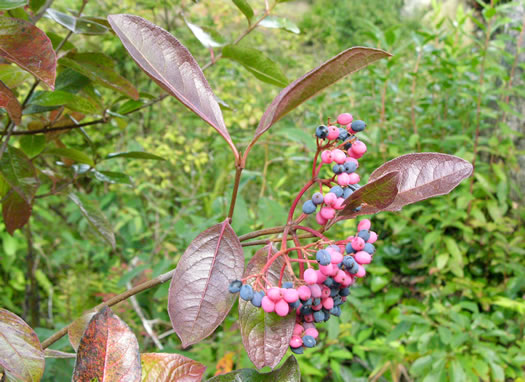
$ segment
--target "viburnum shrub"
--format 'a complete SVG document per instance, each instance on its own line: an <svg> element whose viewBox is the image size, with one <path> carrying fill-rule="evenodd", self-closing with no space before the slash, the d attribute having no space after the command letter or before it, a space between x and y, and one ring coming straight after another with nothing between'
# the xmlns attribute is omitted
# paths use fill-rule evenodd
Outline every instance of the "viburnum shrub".
<svg viewBox="0 0 525 382"><path fill-rule="evenodd" d="M0 366L8 380L36 381L41 378L44 368L44 350L67 333L76 355L47 350L46 356L55 357L76 357L73 381L150 381L201 380L205 366L178 354L156 353L140 353L138 341L127 325L108 308L146 289L171 281L168 300L168 310L173 328L185 348L206 338L222 323L239 295L239 324L246 353L258 369L277 366L289 349L298 355L315 346L319 338L318 324L338 317L353 285L366 275L366 265L373 260L378 233L374 232L370 220L359 216L399 210L405 205L449 192L472 173L472 164L458 157L437 153L408 154L387 162L372 172L365 185L360 179L366 170L366 145L358 137L367 124L344 111L335 118L327 118L325 124L304 129L304 133L316 140L317 149L312 160L312 172L304 175L306 181L291 204L287 219L282 226L264 228L239 237L231 227L242 172L247 166L250 151L263 134L293 109L345 76L390 55L382 50L362 47L347 49L290 84L280 92L263 114L252 139L242 151L233 141L225 125L219 103L196 61L187 49L168 32L140 17L122 14L108 16L109 23L131 56L147 75L217 131L226 141L232 152L236 170L229 212L223 221L200 233L190 244L173 270L136 286L96 307L40 344L32 329L21 319L7 310L0 310ZM296 359L292 355L283 365L268 376L269 380L301 380ZM334 240L327 235L331 227L345 219L356 219L356 230ZM19 182L4 173L17 203L33 185ZM246 268L242 242L268 235L281 235L247 243L262 246L249 261ZM249 380L259 375L254 370L239 370L212 380ZM15 107L12 99L4 105L15 124L20 123L20 105ZM3 158L12 162L25 158L18 150L3 146ZM41 81L54 82L55 70L50 59L50 69L40 68ZM224 47L223 55L235 56L235 46ZM22 227L26 221L17 221L13 229ZM72 196L73 202L82 205L77 196ZM20 203L32 203L32 199Z"/></svg>

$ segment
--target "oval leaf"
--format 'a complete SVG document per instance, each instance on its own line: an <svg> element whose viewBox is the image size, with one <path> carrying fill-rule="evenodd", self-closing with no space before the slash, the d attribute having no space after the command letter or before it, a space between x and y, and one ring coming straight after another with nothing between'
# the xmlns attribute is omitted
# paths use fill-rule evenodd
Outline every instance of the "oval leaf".
<svg viewBox="0 0 525 382"><path fill-rule="evenodd" d="M6 109L7 113L16 126L21 124L22 107L14 94L4 83L0 81L0 107Z"/></svg>
<svg viewBox="0 0 525 382"><path fill-rule="evenodd" d="M142 382L170 382L175 381L194 382L200 382L207 367L188 358L178 354L158 353L141 353L142 369Z"/></svg>
<svg viewBox="0 0 525 382"><path fill-rule="evenodd" d="M92 167L96 166L95 165L92 159L86 154L81 151L75 149L67 148L51 148L46 151L46 154L52 154L57 155L61 157L70 159L76 162L81 163L87 164Z"/></svg>
<svg viewBox="0 0 525 382"><path fill-rule="evenodd" d="M28 1L26 0L0 0L0 11L4 11L17 8L21 6L27 5Z"/></svg>
<svg viewBox="0 0 525 382"><path fill-rule="evenodd" d="M53 92L39 92L31 99L30 104L40 106L65 106L71 110L86 114L92 114L97 112L96 107L86 99L80 96L68 92L66 91L56 90Z"/></svg>
<svg viewBox="0 0 525 382"><path fill-rule="evenodd" d="M20 146L23 151L26 155L30 157L34 157L42 152L44 148L46 143L46 139L44 135L32 134L34 135L25 135L20 138L19 143L20 141Z"/></svg>
<svg viewBox="0 0 525 382"><path fill-rule="evenodd" d="M272 368L276 366L282 359L289 347L289 343L295 323L295 312L284 317L281 317L276 314L267 314L260 308L255 307L249 302L239 299L239 322L244 346L250 359L258 369L268 366ZM246 267L245 276L259 273L267 262L269 248L265 246L262 250L257 251ZM267 278L272 285L277 285L280 277L280 271L285 262L279 257L268 270ZM292 278L287 268L283 278L284 281L291 281ZM270 253L274 254L276 251L272 248ZM253 285L254 278L250 284Z"/></svg>
<svg viewBox="0 0 525 382"><path fill-rule="evenodd" d="M222 56L232 60L242 65L258 79L264 82L278 86L283 87L288 84L288 80L276 63L268 58L261 52L259 50L243 46L227 45L222 49Z"/></svg>
<svg viewBox="0 0 525 382"><path fill-rule="evenodd" d="M56 55L50 40L45 33L30 23L23 20L4 17L0 17L0 57L16 64L29 72L53 89L56 75Z"/></svg>
<svg viewBox="0 0 525 382"><path fill-rule="evenodd" d="M340 212L338 220L339 220L352 218L360 214L366 214L378 212L388 207L394 200L398 192L398 183L401 175L397 172L392 172L376 180L370 181L364 186L360 188L345 200L345 208ZM354 210L361 205L361 210L358 212ZM370 208L374 210L374 212L369 212Z"/></svg>
<svg viewBox="0 0 525 382"><path fill-rule="evenodd" d="M371 175L369 181L372 182L388 173L395 172L399 172L400 175L398 187L398 193L393 203L383 209L389 211L399 211L403 206L436 196L447 194L459 184L464 179L471 176L473 169L471 163L461 158L452 155L437 153L415 153L401 156L386 163L375 170Z"/></svg>
<svg viewBox="0 0 525 382"><path fill-rule="evenodd" d="M173 36L163 29L138 16L122 14L108 16L108 20L125 47L138 65L158 84L218 131L228 143L237 157L238 153L231 139L224 123L221 110L211 89L199 66L189 51Z"/></svg>
<svg viewBox="0 0 525 382"><path fill-rule="evenodd" d="M124 152L112 153L108 154L106 158L104 159L109 159L122 157L127 158L141 159L158 160L165 160L165 159L156 155L150 153L139 151L132 151L128 152Z"/></svg>
<svg viewBox="0 0 525 382"><path fill-rule="evenodd" d="M12 380L33 382L40 381L44 373L45 361L43 352L38 337L31 327L26 324L20 317L4 309L0 308L0 368L4 369L8 381Z"/></svg>
<svg viewBox="0 0 525 382"><path fill-rule="evenodd" d="M88 311L71 323L68 328L68 335L69 341L76 352L80 343L81 339L92 317L98 312L94 311Z"/></svg>
<svg viewBox="0 0 525 382"><path fill-rule="evenodd" d="M390 54L384 51L377 49L362 47L354 47L344 51L310 72L295 81L282 90L272 102L263 115L255 133L254 142L276 122L289 112L322 90L336 82L347 75L358 70L379 59L391 56Z"/></svg>
<svg viewBox="0 0 525 382"><path fill-rule="evenodd" d="M37 173L32 163L21 150L10 146L7 146L3 156L0 160L0 172L3 176L5 181L30 205L39 185L39 180L37 176Z"/></svg>
<svg viewBox="0 0 525 382"><path fill-rule="evenodd" d="M222 375L216 376L208 380L207 382L251 382L255 381L260 382L301 382L301 376L299 366L294 356L290 356L283 365L282 367L271 372L262 374L252 369L241 369Z"/></svg>
<svg viewBox="0 0 525 382"><path fill-rule="evenodd" d="M56 22L72 32L80 34L97 35L103 34L107 32L108 28L92 20L87 19L80 17L75 17L51 8L48 8L46 12L47 16Z"/></svg>
<svg viewBox="0 0 525 382"><path fill-rule="evenodd" d="M301 33L300 30L294 23L284 17L268 16L260 22L259 25L260 26L268 28L281 29L297 34Z"/></svg>
<svg viewBox="0 0 525 382"><path fill-rule="evenodd" d="M17 87L21 85L30 79L31 75L26 71L15 65L9 64L0 64L0 80L8 87L12 89Z"/></svg>
<svg viewBox="0 0 525 382"><path fill-rule="evenodd" d="M193 34L205 48L215 48L223 46L224 44L216 41L212 36L212 35L199 26L189 22L184 18L186 24Z"/></svg>
<svg viewBox="0 0 525 382"><path fill-rule="evenodd" d="M141 382L141 368L139 348L137 339L126 323L117 316L113 314L110 308L104 307L101 311L94 315L85 331L78 348L77 357L73 377L73 382L91 382L95 380L99 382Z"/></svg>
<svg viewBox="0 0 525 382"><path fill-rule="evenodd" d="M247 19L249 24L251 25L251 22L254 15L254 12L252 8L249 3L245 0L233 0L233 2L237 7L245 16Z"/></svg>
<svg viewBox="0 0 525 382"><path fill-rule="evenodd" d="M239 239L227 221L210 228L198 235L189 246L181 258L173 275L169 290L168 303L168 310L173 328L181 339L183 348L196 343L210 335L224 319L232 307L236 296L228 292L228 287L231 281L241 278L244 270L244 259L243 252Z"/></svg>
<svg viewBox="0 0 525 382"><path fill-rule="evenodd" d="M13 235L14 231L23 227L28 221L31 215L32 211L32 205L28 203L16 192L12 191L2 202L2 214L4 222L6 229L9 234Z"/></svg>

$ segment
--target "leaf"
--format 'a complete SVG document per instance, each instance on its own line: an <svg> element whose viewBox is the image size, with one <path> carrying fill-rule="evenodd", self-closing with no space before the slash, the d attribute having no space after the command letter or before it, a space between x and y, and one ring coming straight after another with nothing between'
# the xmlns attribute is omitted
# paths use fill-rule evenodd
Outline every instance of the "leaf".
<svg viewBox="0 0 525 382"><path fill-rule="evenodd" d="M79 207L81 212L95 230L115 249L116 245L115 238L113 231L110 224L106 218L102 213L99 207L86 197L82 194L78 194L70 193L69 198Z"/></svg>
<svg viewBox="0 0 525 382"><path fill-rule="evenodd" d="M322 90L338 81L347 75L358 70L379 59L391 56L390 54L381 50L377 49L362 47L354 47L344 51L339 54L295 81L282 90L272 102L263 115L256 130L252 144L275 123L292 110Z"/></svg>
<svg viewBox="0 0 525 382"><path fill-rule="evenodd" d="M178 354L158 353L141 353L142 371L142 382L169 382L176 381L193 382L191 381L200 382L207 367L200 363Z"/></svg>
<svg viewBox="0 0 525 382"><path fill-rule="evenodd" d="M358 215L374 213L385 209L394 201L398 192L398 185L400 176L399 172L392 172L376 180L370 181L364 186L360 188L348 197L345 201L345 208L337 215L339 216L338 220L353 218ZM361 205L361 209L358 213L354 210Z"/></svg>
<svg viewBox="0 0 525 382"><path fill-rule="evenodd" d="M374 181L388 173L394 172L399 172L399 181L398 188L399 192L392 204L383 209L390 211L399 211L403 206L436 196L447 194L459 184L464 179L468 177L472 174L472 165L467 161L463 159L452 155L437 153L415 153L401 156L386 163L381 166L374 171L369 178L369 182Z"/></svg>
<svg viewBox="0 0 525 382"><path fill-rule="evenodd" d="M0 17L0 57L16 64L32 74L53 89L56 75L56 55L53 49L51 42L45 33L30 23L24 20L4 17Z"/></svg>
<svg viewBox="0 0 525 382"><path fill-rule="evenodd" d="M283 17L268 16L260 22L259 25L260 26L268 28L281 29L297 34L300 34L300 29L291 21Z"/></svg>
<svg viewBox="0 0 525 382"><path fill-rule="evenodd" d="M289 343L295 324L295 312L284 317L281 317L276 314L266 314L263 309L254 307L250 302L239 299L239 323L244 346L250 359L258 369L268 366L274 368L282 359L289 347ZM254 274L258 274L267 263L268 247L264 247L255 253L253 257L247 265L244 277ZM280 277L280 272L285 262L279 257L271 266L268 271L267 278L272 285L277 285ZM290 273L286 267L287 271L283 280L288 281L292 280ZM275 254L275 250L272 247L271 254ZM252 287L255 280L253 278L251 283Z"/></svg>
<svg viewBox="0 0 525 382"><path fill-rule="evenodd" d="M108 154L106 158L104 159L110 159L122 157L129 158L140 159L161 160L165 160L165 159L159 156L145 152L137 151L131 151L129 152L121 152Z"/></svg>
<svg viewBox="0 0 525 382"><path fill-rule="evenodd" d="M125 47L138 65L158 84L218 131L221 136L227 141L237 158L238 153L225 126L221 110L211 89L199 66L189 51L174 37L170 33L140 17L131 15L122 14L108 16L108 20Z"/></svg>
<svg viewBox="0 0 525 382"><path fill-rule="evenodd" d="M233 0L233 2L237 7L245 16L247 19L249 24L251 25L252 19L254 15L254 12L252 8L249 3L245 0Z"/></svg>
<svg viewBox="0 0 525 382"><path fill-rule="evenodd" d="M32 211L32 205L28 203L16 192L12 191L2 202L2 213L7 232L13 236L14 231L23 227L28 221L31 215Z"/></svg>
<svg viewBox="0 0 525 382"><path fill-rule="evenodd" d="M44 135L33 134L31 135L25 135L20 138L20 146L24 153L30 158L34 157L42 152L45 146L46 140Z"/></svg>
<svg viewBox="0 0 525 382"><path fill-rule="evenodd" d="M0 107L6 109L7 112L10 118L14 123L16 125L20 125L21 123L22 107L15 95L4 83L0 81Z"/></svg>
<svg viewBox="0 0 525 382"><path fill-rule="evenodd" d="M53 92L40 92L31 99L30 104L41 106L65 106L74 111L86 114L93 114L97 112L95 106L86 99L82 97L65 91L57 90Z"/></svg>
<svg viewBox="0 0 525 382"><path fill-rule="evenodd" d="M81 151L75 149L67 148L53 148L46 150L45 154L53 154L62 157L70 159L76 162L81 163L87 164L93 168L95 165L92 159L86 154Z"/></svg>
<svg viewBox="0 0 525 382"><path fill-rule="evenodd" d="M76 363L73 374L73 382L91 382L95 379L99 382L124 382L141 381L141 368L139 348L137 339L126 323L113 313L110 308L104 307L101 311L94 315L86 329L78 347Z"/></svg>
<svg viewBox="0 0 525 382"><path fill-rule="evenodd" d="M131 185L132 183L130 176L123 173L118 172L106 171L94 171L94 174L96 178L100 181L114 184L118 183L119 184L126 184Z"/></svg>
<svg viewBox="0 0 525 382"><path fill-rule="evenodd" d="M184 21L190 30L203 46L207 48L216 48L225 45L216 41L215 41L211 34L207 32L202 28L194 24L189 22L184 18Z"/></svg>
<svg viewBox="0 0 525 382"><path fill-rule="evenodd" d="M32 76L28 72L15 65L7 64L0 64L0 80L8 87L12 89L17 87L26 82Z"/></svg>
<svg viewBox="0 0 525 382"><path fill-rule="evenodd" d="M294 356L290 356L280 368L267 373L259 373L252 369L241 369L222 375L215 376L207 381L209 382L284 382L301 382L301 375L298 363Z"/></svg>
<svg viewBox="0 0 525 382"><path fill-rule="evenodd" d="M76 354L74 353L69 353L57 350L51 349L46 349L45 348L44 353L45 358L50 358L67 359L76 358Z"/></svg>
<svg viewBox="0 0 525 382"><path fill-rule="evenodd" d="M36 334L31 327L26 324L21 318L5 309L0 308L0 368L4 369L8 381L40 381L44 373L45 361L40 342Z"/></svg>
<svg viewBox="0 0 525 382"><path fill-rule="evenodd" d="M180 259L171 281L168 299L168 310L172 325L176 333L181 339L183 348L200 341L212 333L224 319L232 307L236 296L228 292L228 287L231 281L241 278L244 270L244 260L243 251L237 236L227 221L213 226L200 234L193 240Z"/></svg>
<svg viewBox="0 0 525 382"><path fill-rule="evenodd" d="M93 81L101 85L121 93L135 100L139 100L139 95L138 91L130 82L115 71L115 63L111 58L101 53L89 52L91 53L69 53L67 56L60 58L59 63L64 66L70 68L87 77Z"/></svg>
<svg viewBox="0 0 525 382"><path fill-rule="evenodd" d="M89 323L92 318L98 311L93 310L85 313L80 317L73 321L68 328L68 338L70 343L75 351L77 351L80 344L81 339Z"/></svg>
<svg viewBox="0 0 525 382"><path fill-rule="evenodd" d="M258 79L264 82L278 86L283 87L288 84L288 80L276 63L265 56L259 50L243 46L243 47L235 45L226 45L222 51L222 56L238 63L242 65Z"/></svg>
<svg viewBox="0 0 525 382"><path fill-rule="evenodd" d="M26 0L0 0L0 11L4 11L17 8L25 5L29 2Z"/></svg>
<svg viewBox="0 0 525 382"><path fill-rule="evenodd" d="M22 151L11 146L7 146L3 156L0 160L0 172L3 176L5 181L30 205L39 185L39 180L37 176L37 173L33 165Z"/></svg>
<svg viewBox="0 0 525 382"><path fill-rule="evenodd" d="M79 34L98 35L106 33L109 29L105 26L91 20L80 17L75 17L51 8L48 8L46 12L47 16L70 31Z"/></svg>

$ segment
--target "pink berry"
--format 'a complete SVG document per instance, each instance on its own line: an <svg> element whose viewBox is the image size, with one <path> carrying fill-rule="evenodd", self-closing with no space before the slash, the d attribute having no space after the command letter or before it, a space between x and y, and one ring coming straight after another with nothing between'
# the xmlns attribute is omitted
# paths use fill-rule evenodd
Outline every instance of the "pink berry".
<svg viewBox="0 0 525 382"><path fill-rule="evenodd" d="M337 123L341 125L346 125L350 124L353 120L353 116L351 114L347 113L341 113L337 118Z"/></svg>
<svg viewBox="0 0 525 382"><path fill-rule="evenodd" d="M269 288L266 295L275 303L282 299L282 294L281 289L276 287Z"/></svg>
<svg viewBox="0 0 525 382"><path fill-rule="evenodd" d="M350 184L350 175L346 173L342 173L338 175L337 176L337 183L342 187L344 187Z"/></svg>
<svg viewBox="0 0 525 382"><path fill-rule="evenodd" d="M355 184L359 183L360 179L360 176L356 173L355 172L348 175L349 179L348 184Z"/></svg>
<svg viewBox="0 0 525 382"><path fill-rule="evenodd" d="M323 163L328 164L332 163L333 160L332 153L330 150L324 150L321 155L321 159Z"/></svg>
<svg viewBox="0 0 525 382"><path fill-rule="evenodd" d="M264 296L262 300L261 305L262 307L265 312L269 313L273 312L275 308L275 304L268 296Z"/></svg>
<svg viewBox="0 0 525 382"><path fill-rule="evenodd" d="M334 140L338 138L339 136L339 131L337 127L335 126L328 126L328 132L329 130L327 137L330 140Z"/></svg>
<svg viewBox="0 0 525 382"><path fill-rule="evenodd" d="M317 275L315 270L311 268L308 268L304 273L304 279L307 284L315 284L317 281Z"/></svg>
<svg viewBox="0 0 525 382"><path fill-rule="evenodd" d="M301 300L308 300L311 296L311 291L309 287L304 285L302 286L301 286L297 289L298 291L298 295Z"/></svg>
<svg viewBox="0 0 525 382"><path fill-rule="evenodd" d="M362 157L366 152L367 150L366 144L360 141L357 141L353 143L350 150L351 150L354 155L353 156L353 157L358 158Z"/></svg>
<svg viewBox="0 0 525 382"><path fill-rule="evenodd" d="M313 314L308 314L304 316L304 321L307 323L312 323L314 320Z"/></svg>
<svg viewBox="0 0 525 382"><path fill-rule="evenodd" d="M319 267L320 272L327 276L331 276L329 275L331 274L333 269L332 270L333 265L331 264L329 264L325 266L321 265Z"/></svg>
<svg viewBox="0 0 525 382"><path fill-rule="evenodd" d="M316 220L318 224L322 226L326 224L328 221L328 220L321 216L320 212L319 211L316 215Z"/></svg>
<svg viewBox="0 0 525 382"><path fill-rule="evenodd" d="M345 199L341 197L342 198L337 198L336 202L334 203L332 207L337 210L341 210L344 209L344 205Z"/></svg>
<svg viewBox="0 0 525 382"><path fill-rule="evenodd" d="M329 297L328 297L324 299L323 298L322 304L325 309L329 310L333 308L334 304L333 298Z"/></svg>
<svg viewBox="0 0 525 382"><path fill-rule="evenodd" d="M340 269L334 278L335 281L339 283L343 283L346 278L346 273L343 271L341 270Z"/></svg>
<svg viewBox="0 0 525 382"><path fill-rule="evenodd" d="M315 328L315 324L313 323L304 323L303 326L305 329L306 330L311 328Z"/></svg>
<svg viewBox="0 0 525 382"><path fill-rule="evenodd" d="M319 284L312 284L314 285L310 285L311 295L314 298L320 298L322 294L322 292L321 288Z"/></svg>
<svg viewBox="0 0 525 382"><path fill-rule="evenodd" d="M368 264L371 262L372 258L370 254L364 251L358 251L354 256L355 259L357 263L362 265L367 264Z"/></svg>
<svg viewBox="0 0 525 382"><path fill-rule="evenodd" d="M323 307L323 306L320 302L320 304L313 306L312 305L312 310L317 311L321 310Z"/></svg>
<svg viewBox="0 0 525 382"><path fill-rule="evenodd" d="M362 230L370 230L371 226L371 221L368 219L362 219L358 224L357 228L357 232L361 231Z"/></svg>
<svg viewBox="0 0 525 382"><path fill-rule="evenodd" d="M289 342L290 347L295 348L301 347L303 343L302 340L302 338L297 335L293 335L290 340L290 344Z"/></svg>
<svg viewBox="0 0 525 382"><path fill-rule="evenodd" d="M354 275L357 277L361 278L365 276L366 275L366 271L364 267L361 265L359 265L358 272Z"/></svg>
<svg viewBox="0 0 525 382"><path fill-rule="evenodd" d="M319 333L315 327L312 327L305 330L305 335L308 335L313 337L316 338L318 337Z"/></svg>
<svg viewBox="0 0 525 382"><path fill-rule="evenodd" d="M335 203L337 199L337 195L335 193L329 192L324 197L324 202L327 206L331 206Z"/></svg>
<svg viewBox="0 0 525 382"><path fill-rule="evenodd" d="M325 298L330 297L331 292L330 288L326 287L328 286L324 286L322 287L321 298Z"/></svg>
<svg viewBox="0 0 525 382"><path fill-rule="evenodd" d="M364 240L362 238L358 237L354 237L351 242L352 244L351 243L352 248L356 251L360 251L364 248L365 244Z"/></svg>
<svg viewBox="0 0 525 382"><path fill-rule="evenodd" d="M280 300L280 301L275 304L275 311L278 315L282 317L286 316L289 312L290 307L289 306L287 302L283 299Z"/></svg>
<svg viewBox="0 0 525 382"><path fill-rule="evenodd" d="M346 271L346 276L342 282L343 283L341 283L343 287L347 287L353 284L354 283L354 279L352 275L349 275Z"/></svg>
<svg viewBox="0 0 525 382"><path fill-rule="evenodd" d="M356 168L360 167L359 166L359 164L358 160L352 157L347 157L345 161L345 163L348 162L353 162L355 163L357 167Z"/></svg>
<svg viewBox="0 0 525 382"><path fill-rule="evenodd" d="M334 276L338 274L339 268L337 266L332 264L333 265L332 267L332 271L329 276L335 277Z"/></svg>
<svg viewBox="0 0 525 382"><path fill-rule="evenodd" d="M318 280L316 281L320 284L323 283L327 278L328 276L324 274L319 270L316 271Z"/></svg>
<svg viewBox="0 0 525 382"><path fill-rule="evenodd" d="M299 296L297 290L293 289L284 289L283 293L283 297L285 301L289 303L293 303L298 300Z"/></svg>
<svg viewBox="0 0 525 382"><path fill-rule="evenodd" d="M331 263L336 265L342 262L343 260L343 255L339 252L335 251L331 253Z"/></svg>
<svg viewBox="0 0 525 382"><path fill-rule="evenodd" d="M342 302L346 302L347 301L347 297L346 296L341 298Z"/></svg>
<svg viewBox="0 0 525 382"><path fill-rule="evenodd" d="M322 207L320 211L320 216L327 220L332 219L334 216L335 218L335 209L334 209L330 207Z"/></svg>
<svg viewBox="0 0 525 382"><path fill-rule="evenodd" d="M346 158L346 154L341 150L340 149L336 149L332 151L332 157L334 161L338 164L342 164L345 163Z"/></svg>
<svg viewBox="0 0 525 382"><path fill-rule="evenodd" d="M377 238L377 233L373 232L375 231L370 231L370 236L368 241L366 242L372 244L376 242L378 237Z"/></svg>
<svg viewBox="0 0 525 382"><path fill-rule="evenodd" d="M305 328L301 325L297 323L296 323L294 327L293 334L297 336L299 336L303 333L304 329Z"/></svg>

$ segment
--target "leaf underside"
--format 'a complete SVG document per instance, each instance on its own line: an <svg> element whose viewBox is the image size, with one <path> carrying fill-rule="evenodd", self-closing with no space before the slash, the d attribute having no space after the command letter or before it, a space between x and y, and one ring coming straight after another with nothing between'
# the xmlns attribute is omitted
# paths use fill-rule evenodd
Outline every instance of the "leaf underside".
<svg viewBox="0 0 525 382"><path fill-rule="evenodd" d="M259 373L255 370L251 369L241 369L222 375L216 376L208 380L208 382L251 382L255 381L260 382L301 382L301 375L298 363L294 356L290 356L280 368L267 373Z"/></svg>
<svg viewBox="0 0 525 382"><path fill-rule="evenodd" d="M207 367L200 363L178 354L160 353L141 353L142 371L142 382L170 382L174 381L195 382L200 382Z"/></svg>

